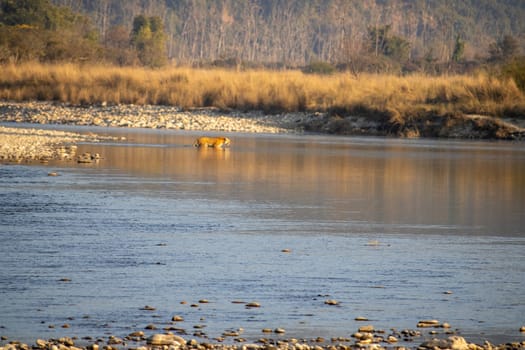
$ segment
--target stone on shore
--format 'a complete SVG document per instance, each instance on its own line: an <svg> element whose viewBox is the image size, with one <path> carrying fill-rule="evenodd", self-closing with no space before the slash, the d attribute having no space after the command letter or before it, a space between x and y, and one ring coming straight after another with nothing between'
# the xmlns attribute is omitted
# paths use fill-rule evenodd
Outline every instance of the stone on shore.
<svg viewBox="0 0 525 350"><path fill-rule="evenodd" d="M431 319L427 320L420 320L417 325L418 328L441 328L439 327L447 328L451 326L446 327L442 327L444 326L437 320Z"/></svg>
<svg viewBox="0 0 525 350"><path fill-rule="evenodd" d="M69 160L74 158L76 153L77 147L73 143L84 142L98 142L103 139L108 139L92 134L86 135L82 134L62 131L27 128L13 128L0 126L0 161L11 162L26 162L35 161L46 162L50 160ZM95 159L100 156L95 155Z"/></svg>
<svg viewBox="0 0 525 350"><path fill-rule="evenodd" d="M358 331L361 332L369 332L369 333L374 331L374 326L372 325L367 325L359 327Z"/></svg>
<svg viewBox="0 0 525 350"><path fill-rule="evenodd" d="M442 349L463 350L469 350L469 345L463 337L456 336L452 336L446 339L433 339L420 344L419 348L428 349Z"/></svg>
<svg viewBox="0 0 525 350"><path fill-rule="evenodd" d="M158 333L160 334L155 334L150 337L146 340L149 345L157 346L172 345L178 346L182 346L186 345L186 341L182 337L172 334L162 334Z"/></svg>
<svg viewBox="0 0 525 350"><path fill-rule="evenodd" d="M302 132L303 128L302 124L313 118L319 118L316 113L285 113L269 115L259 111L245 112L239 112L231 111L226 113L214 108L196 108L189 110L182 110L178 107L170 106L146 105L113 105L84 107L46 102L0 102L0 121L46 124L62 124L111 127L144 128L234 132L279 133Z"/></svg>

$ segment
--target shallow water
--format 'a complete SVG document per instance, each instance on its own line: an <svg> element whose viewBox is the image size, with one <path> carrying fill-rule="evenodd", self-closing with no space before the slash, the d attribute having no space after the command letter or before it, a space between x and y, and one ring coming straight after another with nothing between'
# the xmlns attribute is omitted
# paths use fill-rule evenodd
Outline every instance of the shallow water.
<svg viewBox="0 0 525 350"><path fill-rule="evenodd" d="M230 134L232 148L225 150L199 150L190 146L197 133L148 130L94 129L128 137L126 142L79 145L79 152L99 152L104 158L96 164L82 165L70 162L41 165L0 165L0 327L0 335L27 341L67 335L88 336L125 335L153 323L160 328L170 324L172 315L182 315L186 321L174 325L191 333L201 329L210 339L229 329L245 328L243 336L253 341L264 336L260 329L282 327L288 332L283 336L301 338L349 336L364 323L353 320L358 316L367 317L376 328L415 328L418 320L431 318L447 322L470 340L499 342L525 339L519 329L525 322L525 216L525 149L521 143L507 143L301 136ZM259 301L261 308L248 309L237 301ZM324 305L326 299L337 299L340 306ZM156 306L156 311L140 310L146 305ZM49 171L58 171L59 177L47 177Z"/></svg>

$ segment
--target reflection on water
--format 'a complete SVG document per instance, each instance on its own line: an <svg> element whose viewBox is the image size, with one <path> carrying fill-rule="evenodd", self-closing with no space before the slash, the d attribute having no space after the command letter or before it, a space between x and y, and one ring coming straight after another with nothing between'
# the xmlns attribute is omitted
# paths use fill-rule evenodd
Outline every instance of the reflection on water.
<svg viewBox="0 0 525 350"><path fill-rule="evenodd" d="M213 184L214 188L207 194L221 198L233 197L248 200L276 200L316 207L315 213L306 213L308 218L313 214L319 220L351 220L390 225L428 225L427 230L437 226L457 226L460 233L470 233L496 235L521 234L525 207L525 150L518 144L483 143L332 138L322 137L260 137L249 135L232 136L234 141L230 149L192 148L193 135L179 134L133 134L127 136L133 144L129 147L110 145L84 147L100 153L106 158L100 166L106 166L146 176L161 176L181 182L201 182Z"/></svg>
<svg viewBox="0 0 525 350"><path fill-rule="evenodd" d="M232 146L227 149L198 149L191 146L197 133L147 130L111 130L127 137L127 142L79 145L78 152L99 152L104 158L95 164L60 163L34 166L0 165L0 327L0 334L28 341L67 335L125 335L153 323L164 328L177 313L186 319L181 325L191 338L195 324L205 325L206 336L217 337L225 330L243 327L251 342L261 337L261 328L285 327L287 337L348 336L361 325L354 317L367 316L377 328L414 328L419 319L435 318L451 324L472 340L493 342L523 339L518 330L522 324L525 302L519 291L525 290L525 216L525 151L521 144L503 143L231 134ZM260 301L262 308L247 309L232 300ZM323 304L328 297L341 302L336 308ZM189 306L203 297L211 301L196 308ZM141 310L146 304L158 307L155 313ZM50 169L60 172L61 176L47 177ZM58 327L66 322L71 328Z"/></svg>

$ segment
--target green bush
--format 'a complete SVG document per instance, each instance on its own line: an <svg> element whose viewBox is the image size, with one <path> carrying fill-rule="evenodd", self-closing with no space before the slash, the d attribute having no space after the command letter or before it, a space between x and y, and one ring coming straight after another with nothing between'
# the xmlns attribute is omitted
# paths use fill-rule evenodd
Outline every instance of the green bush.
<svg viewBox="0 0 525 350"><path fill-rule="evenodd" d="M319 61L314 61L316 62L312 62L303 69L304 73L317 74L332 74L336 72L336 67L331 64L327 62Z"/></svg>
<svg viewBox="0 0 525 350"><path fill-rule="evenodd" d="M525 56L520 58L516 59L512 62L504 65L502 69L503 74L505 77L512 78L515 82L519 89L523 92L525 92Z"/></svg>

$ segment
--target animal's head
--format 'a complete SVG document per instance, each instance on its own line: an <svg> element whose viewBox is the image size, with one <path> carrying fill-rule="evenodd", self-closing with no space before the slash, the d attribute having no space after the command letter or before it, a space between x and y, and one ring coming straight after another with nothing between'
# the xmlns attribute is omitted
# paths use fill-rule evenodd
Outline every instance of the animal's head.
<svg viewBox="0 0 525 350"><path fill-rule="evenodd" d="M223 137L222 140L223 138L224 145L230 145L230 141L231 142L229 138Z"/></svg>

